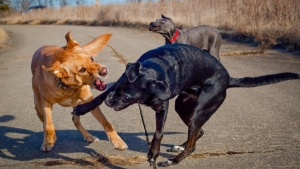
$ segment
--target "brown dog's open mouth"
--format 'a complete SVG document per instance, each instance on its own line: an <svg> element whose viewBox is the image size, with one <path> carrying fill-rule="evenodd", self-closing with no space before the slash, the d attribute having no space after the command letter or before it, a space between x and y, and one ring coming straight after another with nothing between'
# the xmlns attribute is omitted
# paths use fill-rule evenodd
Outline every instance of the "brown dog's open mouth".
<svg viewBox="0 0 300 169"><path fill-rule="evenodd" d="M102 80L97 80L99 79L95 80L94 80L93 84L96 89L101 91L105 90L107 86L105 82Z"/></svg>

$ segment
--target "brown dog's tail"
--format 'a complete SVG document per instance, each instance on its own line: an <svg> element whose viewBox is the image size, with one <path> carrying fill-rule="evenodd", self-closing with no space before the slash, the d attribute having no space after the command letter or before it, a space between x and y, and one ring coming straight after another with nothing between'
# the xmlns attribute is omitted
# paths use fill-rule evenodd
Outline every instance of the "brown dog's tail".
<svg viewBox="0 0 300 169"><path fill-rule="evenodd" d="M269 75L262 76L256 77L235 78L230 78L229 87L254 87L271 84L280 82L288 80L296 79L300 79L300 75L299 74L286 72L286 73L273 74Z"/></svg>

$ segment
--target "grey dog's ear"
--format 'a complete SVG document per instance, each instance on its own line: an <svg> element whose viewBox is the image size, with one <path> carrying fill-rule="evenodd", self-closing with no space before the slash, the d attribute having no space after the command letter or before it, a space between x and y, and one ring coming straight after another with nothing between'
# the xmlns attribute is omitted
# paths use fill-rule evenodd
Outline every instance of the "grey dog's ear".
<svg viewBox="0 0 300 169"><path fill-rule="evenodd" d="M163 19L168 19L172 20L172 19L167 17L162 14L163 15L161 15Z"/></svg>
<svg viewBox="0 0 300 169"><path fill-rule="evenodd" d="M157 95L161 100L168 100L171 96L171 92L170 92L168 84L164 81L151 80L147 85L147 89L146 90L150 93Z"/></svg>
<svg viewBox="0 0 300 169"><path fill-rule="evenodd" d="M137 62L135 63L128 63L126 66L126 70L125 72L127 76L128 80L130 83L136 80L139 75L139 70L141 66L141 63Z"/></svg>

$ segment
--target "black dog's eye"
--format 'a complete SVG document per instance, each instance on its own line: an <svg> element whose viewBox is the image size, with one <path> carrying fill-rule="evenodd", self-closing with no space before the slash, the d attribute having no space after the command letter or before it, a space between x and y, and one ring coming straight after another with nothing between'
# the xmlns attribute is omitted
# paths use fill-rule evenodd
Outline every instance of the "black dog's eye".
<svg viewBox="0 0 300 169"><path fill-rule="evenodd" d="M163 25L165 22L166 21L162 21Z"/></svg>
<svg viewBox="0 0 300 169"><path fill-rule="evenodd" d="M84 68L83 68L78 72L83 73L87 70Z"/></svg>
<svg viewBox="0 0 300 169"><path fill-rule="evenodd" d="M123 95L123 99L125 100L129 100L131 98L127 97L129 96Z"/></svg>
<svg viewBox="0 0 300 169"><path fill-rule="evenodd" d="M90 57L91 61L95 61L94 60L92 56Z"/></svg>

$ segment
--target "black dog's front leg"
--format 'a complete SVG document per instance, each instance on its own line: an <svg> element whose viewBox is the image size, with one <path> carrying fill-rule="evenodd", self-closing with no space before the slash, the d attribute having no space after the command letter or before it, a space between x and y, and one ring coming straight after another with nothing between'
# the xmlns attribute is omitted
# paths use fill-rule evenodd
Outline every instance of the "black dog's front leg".
<svg viewBox="0 0 300 169"><path fill-rule="evenodd" d="M87 103L76 106L73 110L74 111L70 113L72 114L79 115L83 115L91 111L92 110L94 110L97 106L101 105L106 98L107 96L110 92L111 91L115 89L116 84L116 82L113 86L108 89L103 93L95 98L91 101Z"/></svg>
<svg viewBox="0 0 300 169"><path fill-rule="evenodd" d="M157 158L159 154L161 141L163 137L163 132L164 126L167 116L169 104L169 101L165 101L162 106L164 106L158 110L156 110L156 130L154 134L148 154L148 160L150 164L150 166L152 165L156 165L155 163Z"/></svg>

